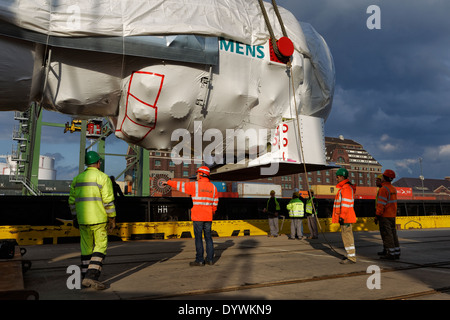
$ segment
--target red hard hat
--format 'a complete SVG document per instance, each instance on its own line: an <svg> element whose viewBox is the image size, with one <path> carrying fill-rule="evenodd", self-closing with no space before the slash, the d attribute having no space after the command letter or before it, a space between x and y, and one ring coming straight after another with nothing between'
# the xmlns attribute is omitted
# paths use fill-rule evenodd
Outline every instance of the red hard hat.
<svg viewBox="0 0 450 320"><path fill-rule="evenodd" d="M196 172L199 173L201 173L208 176L209 178L210 174L210 169L206 166L202 166L198 168Z"/></svg>
<svg viewBox="0 0 450 320"><path fill-rule="evenodd" d="M395 172L392 170L388 169L382 174L392 179L396 178L395 177Z"/></svg>

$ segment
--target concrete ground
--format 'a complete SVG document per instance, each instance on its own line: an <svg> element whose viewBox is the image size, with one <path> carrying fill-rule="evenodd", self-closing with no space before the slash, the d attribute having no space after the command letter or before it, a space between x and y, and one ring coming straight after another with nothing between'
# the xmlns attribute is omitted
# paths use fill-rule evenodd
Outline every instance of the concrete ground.
<svg viewBox="0 0 450 320"><path fill-rule="evenodd" d="M282 300L365 300L392 299L450 300L450 229L417 229L398 231L402 252L400 261L380 260L377 254L382 248L379 232L354 232L358 263L343 265L339 263L344 253L340 233L326 233L313 240L289 240L285 234L275 238L263 236L214 238L215 254L215 264L191 268L188 263L196 257L194 239L155 240L120 242L110 242L102 274L100 280L109 287L101 292L90 288L77 289L77 283L70 268L75 268L79 263L79 244L68 244L25 246L27 252L23 258L32 261L32 268L24 274L25 289L38 291L40 300L174 300L182 301L197 300L255 300L259 301Z"/></svg>

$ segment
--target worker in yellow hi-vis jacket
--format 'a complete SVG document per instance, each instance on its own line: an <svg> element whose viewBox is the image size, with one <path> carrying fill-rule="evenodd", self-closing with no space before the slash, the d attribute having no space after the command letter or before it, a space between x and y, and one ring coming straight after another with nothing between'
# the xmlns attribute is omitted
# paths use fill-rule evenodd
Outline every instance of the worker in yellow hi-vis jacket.
<svg viewBox="0 0 450 320"><path fill-rule="evenodd" d="M108 242L108 231L112 231L115 227L115 220L116 212L114 202L114 195L112 183L108 175L100 171L101 159L97 152L92 151L86 152L85 163L88 168L73 179L70 190L69 205L75 222L79 227L80 233L81 255L81 271L84 278L81 284L86 287L92 287L98 290L106 289L106 286L98 280L101 273Z"/></svg>

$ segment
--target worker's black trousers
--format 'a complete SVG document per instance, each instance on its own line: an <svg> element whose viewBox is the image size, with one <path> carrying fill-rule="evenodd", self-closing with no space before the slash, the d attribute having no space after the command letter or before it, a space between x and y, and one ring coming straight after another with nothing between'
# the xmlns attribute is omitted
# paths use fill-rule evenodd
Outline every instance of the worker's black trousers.
<svg viewBox="0 0 450 320"><path fill-rule="evenodd" d="M383 241L383 245L387 255L395 256L400 257L400 247L397 234L396 225L396 217L379 217L379 221L380 233Z"/></svg>

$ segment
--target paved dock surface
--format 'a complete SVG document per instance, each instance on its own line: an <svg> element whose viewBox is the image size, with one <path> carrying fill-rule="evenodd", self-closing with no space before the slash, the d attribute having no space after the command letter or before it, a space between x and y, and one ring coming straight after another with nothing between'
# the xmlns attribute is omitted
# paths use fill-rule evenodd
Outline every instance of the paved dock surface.
<svg viewBox="0 0 450 320"><path fill-rule="evenodd" d="M68 273L68 268L79 264L79 244L68 244L25 246L27 252L24 258L32 261L32 268L24 274L25 289L38 291L40 300L187 300L303 300L307 299L320 300L326 299L341 300L413 299L426 300L450 300L450 229L417 229L398 231L402 252L400 261L380 260L377 254L383 248L379 232L354 232L357 258L357 264L343 265L339 263L344 253L340 233L322 233L317 240L289 240L285 234L275 238L263 236L248 236L221 238L214 238L215 254L215 264L198 267L190 267L189 262L195 259L195 245L193 239L154 240L121 242L110 242L102 274L100 280L109 287L101 292L90 288L69 289L67 283L72 273Z"/></svg>

